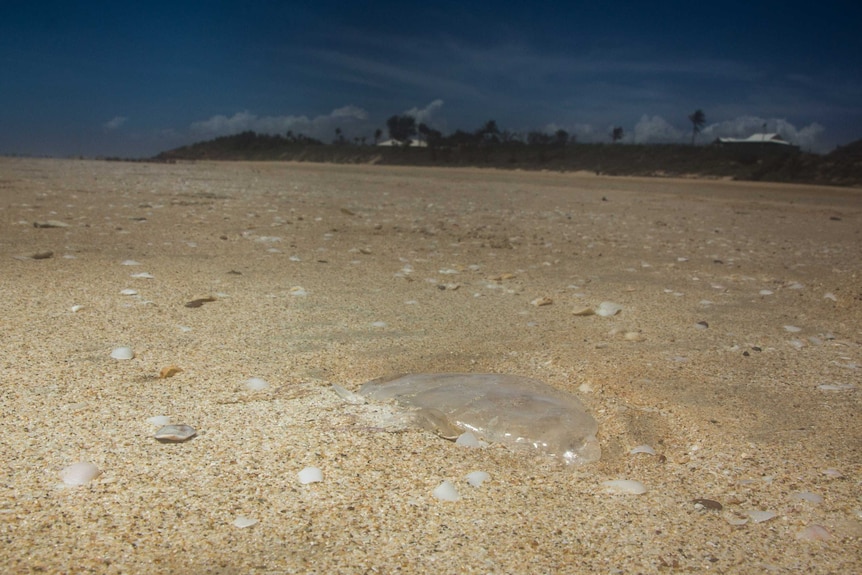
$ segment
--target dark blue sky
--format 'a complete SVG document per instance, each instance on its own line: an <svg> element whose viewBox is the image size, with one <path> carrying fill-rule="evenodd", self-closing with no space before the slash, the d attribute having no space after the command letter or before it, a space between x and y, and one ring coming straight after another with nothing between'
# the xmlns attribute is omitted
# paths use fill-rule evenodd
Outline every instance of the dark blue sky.
<svg viewBox="0 0 862 575"><path fill-rule="evenodd" d="M861 8L859 2L720 2L431 2L242 1L50 2L5 0L0 9L0 154L148 156L183 144L248 129L271 133L300 132L330 141L338 127L349 137L370 136L393 114L410 112L447 134L457 128L473 130L489 119L512 131L565 129L583 141L606 141L613 125L623 126L628 142L688 141L691 127L686 117L700 107L707 116L702 142L720 135L747 136L766 127L807 148L822 152L862 137Z"/></svg>

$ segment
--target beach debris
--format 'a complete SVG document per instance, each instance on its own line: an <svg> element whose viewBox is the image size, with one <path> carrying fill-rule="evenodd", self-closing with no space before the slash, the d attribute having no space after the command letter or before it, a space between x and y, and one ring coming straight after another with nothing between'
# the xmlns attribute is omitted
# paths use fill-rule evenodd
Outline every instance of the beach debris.
<svg viewBox="0 0 862 575"><path fill-rule="evenodd" d="M194 299L183 305L188 308L200 308L203 304L216 301L216 297L212 296L205 296L203 297Z"/></svg>
<svg viewBox="0 0 862 575"><path fill-rule="evenodd" d="M184 371L183 369L175 365L171 365L161 369L159 375L159 379L164 379L172 377Z"/></svg>
<svg viewBox="0 0 862 575"><path fill-rule="evenodd" d="M596 312L590 307L581 307L577 308L573 311L573 315L578 316L588 316L595 315Z"/></svg>
<svg viewBox="0 0 862 575"><path fill-rule="evenodd" d="M611 317L616 315L622 310L622 306L618 304L609 301L605 301L600 303L598 307L595 311L596 314L603 317Z"/></svg>
<svg viewBox="0 0 862 575"><path fill-rule="evenodd" d="M812 492L806 491L801 491L803 492L798 492L791 495L791 499L801 501L805 501L810 503L817 504L823 502L823 497L820 495Z"/></svg>
<svg viewBox="0 0 862 575"><path fill-rule="evenodd" d="M31 260L41 260L53 258L54 252L50 250L40 251L16 256L12 256L16 259L24 261Z"/></svg>
<svg viewBox="0 0 862 575"><path fill-rule="evenodd" d="M161 416L154 416L147 419L148 423L149 423L155 426L162 427L171 424L171 417L169 416L159 415Z"/></svg>
<svg viewBox="0 0 862 575"><path fill-rule="evenodd" d="M750 518L753 523L760 523L768 521L774 518L777 514L773 512L769 511L753 510L745 511L745 513Z"/></svg>
<svg viewBox="0 0 862 575"><path fill-rule="evenodd" d="M465 477L467 481L471 486L475 487L479 487L486 481L490 479L490 474L484 471L475 471L468 473Z"/></svg>
<svg viewBox="0 0 862 575"><path fill-rule="evenodd" d="M243 516L239 516L232 521L232 525L238 528L242 529L250 527L260 522L256 519L250 518Z"/></svg>
<svg viewBox="0 0 862 575"><path fill-rule="evenodd" d="M614 493L638 495L646 493L647 489L644 484L635 480L619 479L617 480L611 480L602 482L602 485L609 491Z"/></svg>
<svg viewBox="0 0 862 575"><path fill-rule="evenodd" d="M635 447L631 449L629 453L633 455L636 454L643 453L651 455L656 455L655 450L649 445L644 444Z"/></svg>
<svg viewBox="0 0 862 575"><path fill-rule="evenodd" d="M127 360L135 358L135 354L131 347L125 346L121 346L113 349L110 355L113 359L120 360Z"/></svg>
<svg viewBox="0 0 862 575"><path fill-rule="evenodd" d="M67 228L71 225L63 221L55 220L48 220L46 221L35 221L33 225L36 228Z"/></svg>
<svg viewBox="0 0 862 575"><path fill-rule="evenodd" d="M412 410L413 424L436 433L445 439L455 440L466 431L471 431L476 437L492 443L501 443L515 449L546 454L564 463L578 465L597 461L602 454L596 436L598 424L575 396L533 379L514 375L494 374L425 373L382 378L365 383L358 393L367 399L377 401L393 401L403 409Z"/></svg>
<svg viewBox="0 0 862 575"><path fill-rule="evenodd" d="M193 427L183 424L169 424L159 429L153 437L160 442L167 443L175 443L184 442L194 437L197 433Z"/></svg>
<svg viewBox="0 0 862 575"><path fill-rule="evenodd" d="M487 443L480 441L471 431L466 431L460 435L456 438L455 443L462 446L471 448L475 448L486 447Z"/></svg>
<svg viewBox="0 0 862 575"><path fill-rule="evenodd" d="M450 481L444 479L433 491L433 496L442 501L447 501L454 502L459 501L461 497L456 488Z"/></svg>
<svg viewBox="0 0 862 575"><path fill-rule="evenodd" d="M308 466L301 470L297 475L299 481L302 485L323 481L323 473L318 467Z"/></svg>
<svg viewBox="0 0 862 575"><path fill-rule="evenodd" d="M855 389L857 387L853 384L821 384L816 387L822 391L850 391Z"/></svg>
<svg viewBox="0 0 862 575"><path fill-rule="evenodd" d="M720 511L723 509L723 505L719 502L711 499L703 498L697 498L693 500L693 502L697 508L698 505L700 508L718 511Z"/></svg>
<svg viewBox="0 0 862 575"><path fill-rule="evenodd" d="M814 541L825 541L831 539L832 537L831 533L823 526L815 524L811 524L796 533L796 539Z"/></svg>
<svg viewBox="0 0 862 575"><path fill-rule="evenodd" d="M245 385L249 390L254 391L260 391L268 388L269 386L268 382L261 378L257 377L251 377L245 381Z"/></svg>
<svg viewBox="0 0 862 575"><path fill-rule="evenodd" d="M100 471L96 465L88 462L78 462L61 469L60 476L64 484L68 486L81 486L88 483L100 474Z"/></svg>

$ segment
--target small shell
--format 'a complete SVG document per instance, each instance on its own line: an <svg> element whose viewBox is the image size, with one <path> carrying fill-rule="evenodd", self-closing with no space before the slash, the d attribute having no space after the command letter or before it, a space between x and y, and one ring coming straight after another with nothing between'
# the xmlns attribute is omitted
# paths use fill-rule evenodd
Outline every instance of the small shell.
<svg viewBox="0 0 862 575"><path fill-rule="evenodd" d="M100 474L100 471L94 464L86 462L80 462L68 466L62 469L60 473L60 477L64 483L69 486L78 486L85 485Z"/></svg>
<svg viewBox="0 0 862 575"><path fill-rule="evenodd" d="M111 358L119 360L127 360L131 359L135 357L134 351L129 347L124 346L113 349L111 353Z"/></svg>
<svg viewBox="0 0 862 575"><path fill-rule="evenodd" d="M604 301L606 302L601 302L599 306L596 311L597 315L605 317L610 317L615 315L619 313L622 309L621 305L608 301Z"/></svg>
<svg viewBox="0 0 862 575"><path fill-rule="evenodd" d="M138 291L133 289L127 288L129 289L125 289L121 290L120 294L123 295L129 296L133 296L138 294Z"/></svg>
<svg viewBox="0 0 862 575"><path fill-rule="evenodd" d="M455 487L451 482L445 480L433 490L433 496L438 499L444 501L459 501L460 496Z"/></svg>
<svg viewBox="0 0 862 575"><path fill-rule="evenodd" d="M800 540L823 541L831 539L832 535L827 529L820 525L814 524L810 524L796 534L796 538Z"/></svg>
<svg viewBox="0 0 862 575"><path fill-rule="evenodd" d="M191 426L183 424L179 424L177 425L167 425L159 429L154 435L155 439L161 442L172 442L174 443L187 441L196 435L196 430Z"/></svg>
<svg viewBox="0 0 862 575"><path fill-rule="evenodd" d="M630 454L635 455L633 454L645 453L651 455L656 455L655 450L650 446L645 444L641 445L635 447L630 450Z"/></svg>
<svg viewBox="0 0 862 575"><path fill-rule="evenodd" d="M544 306L550 305L554 302L551 298L547 297L540 297L530 301L531 305L539 307Z"/></svg>
<svg viewBox="0 0 862 575"><path fill-rule="evenodd" d="M297 475L299 480L301 484L306 484L323 481L323 475L322 471L318 468L309 466L300 471Z"/></svg>
<svg viewBox="0 0 862 575"><path fill-rule="evenodd" d="M776 513L769 511L765 511L753 510L751 511L747 511L745 512L750 518L754 523L761 523L772 519L776 517Z"/></svg>
<svg viewBox="0 0 862 575"><path fill-rule="evenodd" d="M242 516L238 516L232 523L235 527L240 528L246 528L254 525L259 522L257 519L249 518Z"/></svg>
<svg viewBox="0 0 862 575"><path fill-rule="evenodd" d="M647 489L643 483L635 480L612 480L603 482L602 485L612 492L637 495L646 493Z"/></svg>
<svg viewBox="0 0 862 575"><path fill-rule="evenodd" d="M592 308L588 307L582 307L574 310L572 315L579 316L590 316L595 314L595 312Z"/></svg>
<svg viewBox="0 0 862 575"><path fill-rule="evenodd" d="M260 391L268 388L270 386L263 378L253 377L246 380L245 384L247 388L252 391Z"/></svg>
<svg viewBox="0 0 862 575"><path fill-rule="evenodd" d="M490 479L490 474L486 472L482 471L474 471L466 475L466 479L469 484L474 487L479 487L484 482Z"/></svg>
<svg viewBox="0 0 862 575"><path fill-rule="evenodd" d="M472 432L467 431L458 436L454 443L461 446L475 448L482 447L483 443L478 440Z"/></svg>
<svg viewBox="0 0 862 575"><path fill-rule="evenodd" d="M172 377L178 374L183 372L183 369L175 365L170 365L160 370L159 377L160 379L164 379Z"/></svg>

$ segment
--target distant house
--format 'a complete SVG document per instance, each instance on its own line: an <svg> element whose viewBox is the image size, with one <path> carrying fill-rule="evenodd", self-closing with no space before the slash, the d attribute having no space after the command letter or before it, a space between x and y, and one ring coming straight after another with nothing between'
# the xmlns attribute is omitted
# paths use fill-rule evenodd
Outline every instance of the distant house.
<svg viewBox="0 0 862 575"><path fill-rule="evenodd" d="M758 153L794 153L799 151L799 147L792 144L783 139L778 133L757 133L743 139L735 138L718 138L713 142L714 144L734 151Z"/></svg>
<svg viewBox="0 0 862 575"><path fill-rule="evenodd" d="M380 142L376 145L386 147L401 147L405 144L403 142L393 139L389 139ZM410 147L427 147L427 142L420 140L414 139L410 139Z"/></svg>

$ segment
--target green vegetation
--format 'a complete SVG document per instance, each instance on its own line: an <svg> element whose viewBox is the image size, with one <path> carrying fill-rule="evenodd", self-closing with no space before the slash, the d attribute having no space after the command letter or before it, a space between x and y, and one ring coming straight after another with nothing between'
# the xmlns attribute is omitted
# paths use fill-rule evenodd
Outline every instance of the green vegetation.
<svg viewBox="0 0 862 575"><path fill-rule="evenodd" d="M296 161L334 163L366 163L392 165L484 167L502 169L585 171L608 175L705 177L760 181L790 182L853 186L862 186L862 141L840 148L825 156L799 152L798 148L781 146L745 149L731 146L670 144L666 145L614 145L622 136L622 128L614 129L611 134L612 144L578 143L562 129L552 134L535 131L523 135L499 129L495 121L490 120L472 132L458 130L447 136L408 116L394 116L386 123L392 138L405 143L418 136L425 142L425 147L367 145L364 138L346 139L339 128L331 146L301 134L269 135L248 131L230 136L225 136L164 152L151 160L158 161L221 160L273 161ZM699 132L699 120L706 121L695 113L690 118L694 127L693 138ZM378 129L373 140L379 142L383 133Z"/></svg>

